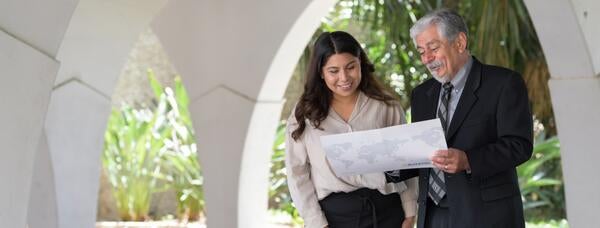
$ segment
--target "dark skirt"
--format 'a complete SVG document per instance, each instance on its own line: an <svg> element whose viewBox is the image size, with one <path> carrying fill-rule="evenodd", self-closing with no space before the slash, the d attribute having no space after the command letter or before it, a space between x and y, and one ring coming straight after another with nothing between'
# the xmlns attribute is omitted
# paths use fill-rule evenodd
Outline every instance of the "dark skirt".
<svg viewBox="0 0 600 228"><path fill-rule="evenodd" d="M348 193L332 193L322 200L318 201L324 213L330 228L400 228L404 218L404 212L399 194L395 193L384 195L377 190L364 188Z"/></svg>

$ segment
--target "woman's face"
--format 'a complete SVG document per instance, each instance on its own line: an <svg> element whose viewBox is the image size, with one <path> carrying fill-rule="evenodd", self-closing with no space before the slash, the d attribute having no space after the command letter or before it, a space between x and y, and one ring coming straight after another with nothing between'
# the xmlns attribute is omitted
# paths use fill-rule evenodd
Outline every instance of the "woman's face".
<svg viewBox="0 0 600 228"><path fill-rule="evenodd" d="M357 89L361 81L361 72L360 59L348 53L342 53L340 54L335 54L330 56L322 69L322 76L328 88L333 92L334 98L339 98L355 96L357 93Z"/></svg>

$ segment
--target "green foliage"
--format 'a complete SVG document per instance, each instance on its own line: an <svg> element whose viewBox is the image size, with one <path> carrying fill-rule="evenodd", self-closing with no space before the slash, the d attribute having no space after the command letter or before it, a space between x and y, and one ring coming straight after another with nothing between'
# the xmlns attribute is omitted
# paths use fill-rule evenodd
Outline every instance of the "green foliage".
<svg viewBox="0 0 600 228"><path fill-rule="evenodd" d="M294 224L302 224L302 219L293 204L289 192L286 179L285 158L285 153L286 125L284 121L282 121L277 129L275 141L273 147L273 153L271 158L270 177L269 200L269 209L277 211L281 211L290 215Z"/></svg>
<svg viewBox="0 0 600 228"><path fill-rule="evenodd" d="M163 145L162 138L168 133L157 118L164 109L157 109L153 111L146 109L136 110L124 104L120 109L113 109L109 118L107 129L105 135L104 152L102 156L102 161L107 173L109 181L113 188L113 193L115 197L120 219L125 220L143 221L147 219L152 195L158 189L158 180L156 176L161 172L160 158L160 149Z"/></svg>
<svg viewBox="0 0 600 228"><path fill-rule="evenodd" d="M197 148L190 115L188 108L189 101L187 93L179 76L175 77L175 81L174 90L168 87L164 89L153 75L152 71L149 71L149 80L156 97L159 101L166 100L164 114L161 118L168 127L168 134L163 138L165 146L161 149L163 162L162 164L165 171L161 175L162 179L166 180L167 186L174 189L176 193L178 201L178 214L180 219L187 220L197 220L204 208L203 183L203 179L200 167L197 158ZM163 103L159 102L159 108Z"/></svg>
<svg viewBox="0 0 600 228"><path fill-rule="evenodd" d="M522 0L500 0L492 1L466 0L456 1L454 8L465 17L470 33L470 51L479 59L488 64L503 66L521 73L527 85L529 98L531 102L534 116L541 121L550 135L556 135L548 86L549 72L541 46L525 5Z"/></svg>
<svg viewBox="0 0 600 228"><path fill-rule="evenodd" d="M552 220L540 222L527 222L526 225L527 228L569 228L569 226L567 222L567 220L563 219L561 220Z"/></svg>
<svg viewBox="0 0 600 228"><path fill-rule="evenodd" d="M406 110L410 104L409 102L412 89L429 77L425 68L418 58L417 53L408 32L411 25L416 20L416 16L422 14L423 6L413 1L387 1L365 0L340 0L335 9L323 22L320 31L344 30L349 31L360 41L376 69L375 73L382 82L390 87L399 95L402 106Z"/></svg>
<svg viewBox="0 0 600 228"><path fill-rule="evenodd" d="M152 71L148 71L150 84L156 96L156 106L152 108L143 108L135 109L127 105L112 110L105 135L105 148L102 159L117 202L117 206L121 220L134 220L139 221L148 219L148 212L153 193L171 188L175 190L178 198L178 214L181 219L197 220L204 207L202 184L202 175L197 157L195 140L188 108L188 101L187 94L178 76L175 80L175 91L168 87L164 88L154 77Z"/></svg>
<svg viewBox="0 0 600 228"><path fill-rule="evenodd" d="M518 167L519 182L525 211L525 215L528 221L545 221L551 219L556 219L565 218L566 215L564 209L565 202L564 197L564 191L560 161L560 146L558 138L554 137L535 144L532 158L527 162Z"/></svg>
<svg viewBox="0 0 600 228"><path fill-rule="evenodd" d="M527 84L534 114L547 128L550 134L555 134L554 124L547 83L549 73L540 44L525 6L522 0L498 0L492 1L470 0L416 0L394 1L366 0L340 0L331 14L325 20L319 31L345 30L351 32L363 45L376 69L376 73L383 82L391 87L400 97L403 108L408 109L412 89L429 77L426 69L420 61L409 33L409 29L416 20L432 10L443 7L455 10L465 17L469 31L469 49L477 58L485 63L511 68L522 74Z"/></svg>

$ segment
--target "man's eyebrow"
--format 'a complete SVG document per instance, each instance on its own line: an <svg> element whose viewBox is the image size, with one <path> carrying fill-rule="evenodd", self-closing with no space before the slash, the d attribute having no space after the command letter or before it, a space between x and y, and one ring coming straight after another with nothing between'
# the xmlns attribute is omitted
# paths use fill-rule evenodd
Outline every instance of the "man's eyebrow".
<svg viewBox="0 0 600 228"><path fill-rule="evenodd" d="M433 45L437 45L441 43L441 42L437 40L432 40L434 41L430 41L425 44L423 45L425 46L418 46L417 44L417 50L420 49L424 49L425 47L429 47Z"/></svg>
<svg viewBox="0 0 600 228"><path fill-rule="evenodd" d="M434 40L429 42L425 45L427 46L436 45L436 44L440 44L441 42L437 40Z"/></svg>

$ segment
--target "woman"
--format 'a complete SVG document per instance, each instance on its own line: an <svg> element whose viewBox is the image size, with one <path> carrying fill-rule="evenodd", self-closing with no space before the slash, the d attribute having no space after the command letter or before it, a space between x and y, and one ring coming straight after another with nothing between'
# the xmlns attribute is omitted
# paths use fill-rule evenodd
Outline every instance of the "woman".
<svg viewBox="0 0 600 228"><path fill-rule="evenodd" d="M314 44L303 93L292 114L288 120L286 148L286 165L289 189L294 203L305 222L306 227L313 228L329 227L334 228L362 228L373 227L384 228L413 227L416 208L416 180L410 180L408 186L404 183L394 184L387 184L383 173L377 173L337 177L331 169L322 150L319 137L325 135L380 128L406 123L402 108L390 93L386 92L373 76L374 68L358 42L348 33L338 31L321 34Z"/></svg>

